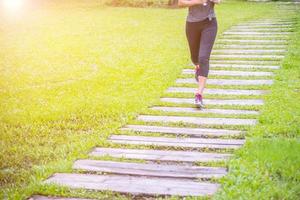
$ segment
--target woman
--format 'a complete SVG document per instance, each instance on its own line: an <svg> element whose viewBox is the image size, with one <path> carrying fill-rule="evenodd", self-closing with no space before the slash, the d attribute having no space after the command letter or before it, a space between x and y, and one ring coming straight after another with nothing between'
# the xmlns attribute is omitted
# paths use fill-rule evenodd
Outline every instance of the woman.
<svg viewBox="0 0 300 200"><path fill-rule="evenodd" d="M195 78L198 83L198 88L195 94L195 104L199 107L204 107L202 99L207 77L209 70L209 61L212 48L216 37L217 31L217 23L216 16L214 10L214 4L220 3L220 0L179 0L178 5L182 7L189 7L189 10L186 22L186 35L188 40L191 57L192 61L195 66Z"/></svg>

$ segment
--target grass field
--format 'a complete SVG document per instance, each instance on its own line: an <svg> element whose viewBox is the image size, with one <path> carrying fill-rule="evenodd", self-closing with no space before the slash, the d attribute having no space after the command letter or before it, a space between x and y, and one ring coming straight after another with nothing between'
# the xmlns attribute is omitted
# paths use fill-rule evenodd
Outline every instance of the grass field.
<svg viewBox="0 0 300 200"><path fill-rule="evenodd" d="M265 100L266 102L262 109L262 113L259 118L259 125L249 132L248 144L238 152L236 158L229 163L230 175L223 180L223 189L216 197L216 199L288 199L292 200L300 198L300 158L299 154L300 150L300 103L299 105L300 97L300 60L299 56L300 52L300 14L296 18L296 24L295 33L289 46L288 52L282 64L282 69L277 72L275 79L275 84L271 87L272 93L266 96Z"/></svg>
<svg viewBox="0 0 300 200"><path fill-rule="evenodd" d="M92 147L111 145L105 140L109 134L116 132L119 127L134 119L137 114L147 111L147 107L156 102L168 86L171 86L183 67L190 63L184 30L186 10L182 9L136 8L115 8L83 4L76 6L58 5L25 10L17 14L7 13L0 22L0 151L0 183L1 189L0 198L23 199L35 193L71 196L75 194L79 196L99 198L111 197L109 193L97 193L40 186L41 181L55 172L70 172L74 159L85 158ZM273 92L266 97L266 104L259 119L261 123L250 133L253 137L246 147L238 153L238 157L229 163L231 174L223 180L224 188L215 198L220 199L264 199L260 197L279 199L292 199L299 194L299 155L299 99L300 61L297 56L300 52L300 26L282 69L277 73L276 82L272 88ZM272 4L260 4L230 1L218 6L219 35L233 24L252 19L278 16L278 9Z"/></svg>

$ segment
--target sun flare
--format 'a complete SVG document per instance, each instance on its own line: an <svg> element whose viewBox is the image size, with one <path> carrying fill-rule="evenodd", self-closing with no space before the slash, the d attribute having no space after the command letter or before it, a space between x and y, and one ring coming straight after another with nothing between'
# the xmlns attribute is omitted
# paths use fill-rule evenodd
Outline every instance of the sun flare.
<svg viewBox="0 0 300 200"><path fill-rule="evenodd" d="M23 5L25 1L26 0L0 0L2 4L2 6L6 9L10 11L15 11L20 9Z"/></svg>

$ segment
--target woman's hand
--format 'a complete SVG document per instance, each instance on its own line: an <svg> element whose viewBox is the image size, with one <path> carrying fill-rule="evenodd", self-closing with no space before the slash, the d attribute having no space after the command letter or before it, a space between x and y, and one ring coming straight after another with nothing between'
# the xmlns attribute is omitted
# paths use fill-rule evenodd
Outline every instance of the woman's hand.
<svg viewBox="0 0 300 200"><path fill-rule="evenodd" d="M208 0L197 0L197 4L202 4L200 5L207 4Z"/></svg>
<svg viewBox="0 0 300 200"><path fill-rule="evenodd" d="M208 0L179 0L178 2L178 6L183 7L188 7L201 4L202 5L208 2Z"/></svg>
<svg viewBox="0 0 300 200"><path fill-rule="evenodd" d="M221 2L221 0L209 0L212 2L216 4L222 3Z"/></svg>

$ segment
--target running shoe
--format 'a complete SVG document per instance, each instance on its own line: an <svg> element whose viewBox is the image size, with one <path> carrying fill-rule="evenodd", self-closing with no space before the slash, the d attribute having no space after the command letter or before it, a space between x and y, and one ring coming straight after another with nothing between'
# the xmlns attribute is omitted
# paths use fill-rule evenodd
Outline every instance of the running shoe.
<svg viewBox="0 0 300 200"><path fill-rule="evenodd" d="M204 108L203 100L202 95L197 93L196 95L195 93L195 105L200 108Z"/></svg>

